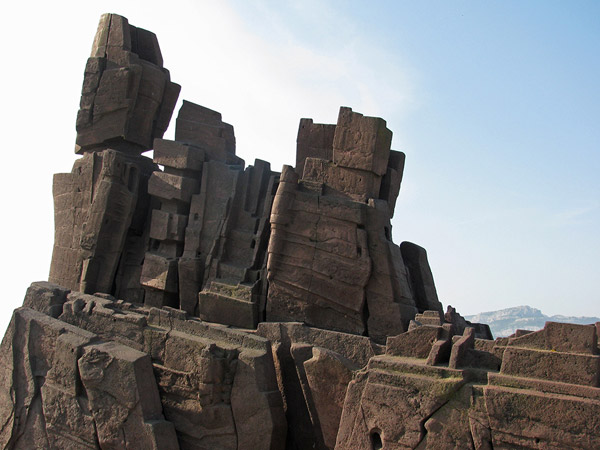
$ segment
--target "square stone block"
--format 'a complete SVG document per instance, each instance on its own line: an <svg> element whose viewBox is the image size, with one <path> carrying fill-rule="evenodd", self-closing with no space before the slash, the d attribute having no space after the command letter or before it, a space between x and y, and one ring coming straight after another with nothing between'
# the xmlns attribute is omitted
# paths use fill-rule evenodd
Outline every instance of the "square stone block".
<svg viewBox="0 0 600 450"><path fill-rule="evenodd" d="M386 173L390 151L392 132L386 127L386 123L382 118L369 117L353 112L351 108L341 107L339 114L333 144L333 161L340 166L345 167L370 171L380 176Z"/></svg>

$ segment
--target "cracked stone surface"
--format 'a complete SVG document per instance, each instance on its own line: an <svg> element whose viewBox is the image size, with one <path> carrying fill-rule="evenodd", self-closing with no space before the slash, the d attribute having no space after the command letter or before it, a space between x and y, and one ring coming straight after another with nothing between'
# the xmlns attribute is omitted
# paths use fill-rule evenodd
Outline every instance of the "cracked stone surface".
<svg viewBox="0 0 600 450"><path fill-rule="evenodd" d="M487 325L468 322L450 305L444 313L425 249L411 242L393 243L391 225L407 155L391 149L392 133L384 120L341 107L336 124L315 124L312 119L300 119L295 167L284 166L280 173L258 158L249 166L237 155L234 129L218 112L185 99L177 115L174 141L163 139L180 91L165 68L156 35L115 14L102 15L85 71L77 127L76 152L80 155L71 172L54 176L55 241L49 279L31 284L0 345L0 447L8 449L378 450L413 449L600 449L600 354L598 348L599 325L577 325L548 322L544 329L494 340ZM153 160L141 154L152 148Z"/></svg>

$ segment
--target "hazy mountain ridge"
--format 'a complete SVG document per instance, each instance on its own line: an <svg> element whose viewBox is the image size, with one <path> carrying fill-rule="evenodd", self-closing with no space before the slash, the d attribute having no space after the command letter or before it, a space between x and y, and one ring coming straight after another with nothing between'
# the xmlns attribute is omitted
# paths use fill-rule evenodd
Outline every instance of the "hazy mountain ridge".
<svg viewBox="0 0 600 450"><path fill-rule="evenodd" d="M495 311L480 313L476 315L465 316L466 319L472 322L486 323L489 325L494 337L503 337L511 335L518 329L523 329L535 331L544 327L545 322L552 321L582 324L591 324L600 321L600 317L580 317L559 315L549 316L543 314L541 310L528 306L524 305Z"/></svg>

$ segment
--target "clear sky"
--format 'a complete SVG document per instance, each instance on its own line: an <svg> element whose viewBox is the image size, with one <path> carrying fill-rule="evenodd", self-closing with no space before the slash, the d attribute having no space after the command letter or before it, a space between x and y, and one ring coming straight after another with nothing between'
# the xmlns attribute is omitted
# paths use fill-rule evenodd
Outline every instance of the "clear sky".
<svg viewBox="0 0 600 450"><path fill-rule="evenodd" d="M318 122L335 123L340 105L368 115L383 117L394 134L392 148L407 153L404 180L393 221L393 241L409 240L426 247L441 302L455 306L464 315L526 304L541 309L545 314L600 315L600 2L594 1L296 1L106 1L11 2L3 7L3 25L0 29L2 104L1 108L3 173L0 178L2 249L0 327L4 329L14 308L20 306L29 282L47 279L53 239L52 173L70 171L74 160L75 121L84 69L100 15L108 11L126 16L132 24L156 32L171 79L183 85L181 97L220 111L236 132L238 154L251 164L255 157L270 161L274 170L295 162L295 142L299 118L310 117Z"/></svg>

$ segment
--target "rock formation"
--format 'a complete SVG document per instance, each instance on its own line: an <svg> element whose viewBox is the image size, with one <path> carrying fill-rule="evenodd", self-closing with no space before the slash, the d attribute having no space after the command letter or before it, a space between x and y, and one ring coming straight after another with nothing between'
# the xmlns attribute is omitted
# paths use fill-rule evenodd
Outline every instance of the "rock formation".
<svg viewBox="0 0 600 450"><path fill-rule="evenodd" d="M576 325L548 322L543 330L493 340L488 326L468 322L450 306L443 312L424 248L410 242L392 243L390 222L401 184L406 155L390 149L392 134L384 120L341 108L336 124L315 124L310 118L299 121L296 164L273 172L268 162L257 160L249 167L235 153L234 130L219 113L185 100L177 115L175 141L163 140L180 88L169 80L155 34L130 25L124 17L107 13L101 20L86 68L77 125L77 159L71 173L55 175L53 189L55 208L55 244L48 282L32 283L22 307L16 310L0 347L0 444L9 449L49 448L298 450L311 449L479 449L600 448L600 358L597 345L600 325ZM152 148L153 160L141 154Z"/></svg>

